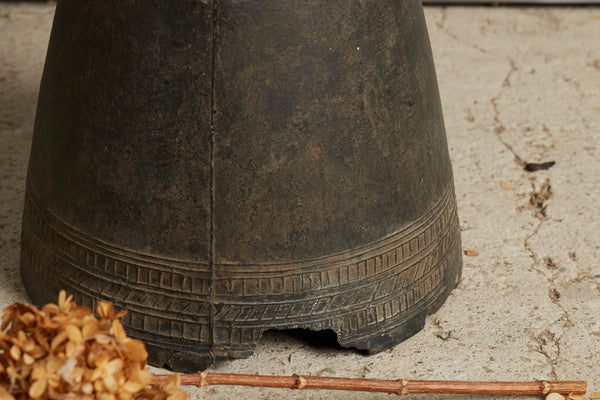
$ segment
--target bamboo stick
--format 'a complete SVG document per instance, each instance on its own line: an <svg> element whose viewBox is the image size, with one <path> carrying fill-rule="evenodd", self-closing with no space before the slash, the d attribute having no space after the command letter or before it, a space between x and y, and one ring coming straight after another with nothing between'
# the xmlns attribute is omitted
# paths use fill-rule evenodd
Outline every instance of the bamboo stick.
<svg viewBox="0 0 600 400"><path fill-rule="evenodd" d="M399 395L431 393L444 394L477 394L500 395L546 395L550 393L569 394L584 394L587 390L587 381L542 381L520 382L488 382L466 381L436 381L400 379L396 380L385 380L306 376L293 375L289 376L273 376L215 373L198 372L198 373L181 375L181 384L202 387L212 385L230 385L298 389L318 389L341 390L390 393ZM169 375L159 375L154 377L154 383L161 383L167 380Z"/></svg>

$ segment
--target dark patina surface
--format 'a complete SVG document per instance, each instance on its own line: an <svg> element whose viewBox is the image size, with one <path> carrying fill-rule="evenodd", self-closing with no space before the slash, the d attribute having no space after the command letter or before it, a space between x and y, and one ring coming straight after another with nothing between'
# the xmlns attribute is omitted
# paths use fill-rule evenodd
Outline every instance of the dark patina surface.
<svg viewBox="0 0 600 400"><path fill-rule="evenodd" d="M61 287L74 294L77 302L92 306L95 299L109 300L130 311L123 321L129 333L147 342L152 363L184 371L203 369L217 359L248 356L265 330L300 328L335 331L341 345L377 351L390 347L421 329L426 314L436 310L459 280L461 265L460 240L450 165L434 68L421 3L417 0L204 1L84 2L59 0L42 81L31 154L23 229L22 274L31 297L39 304L54 300Z"/></svg>

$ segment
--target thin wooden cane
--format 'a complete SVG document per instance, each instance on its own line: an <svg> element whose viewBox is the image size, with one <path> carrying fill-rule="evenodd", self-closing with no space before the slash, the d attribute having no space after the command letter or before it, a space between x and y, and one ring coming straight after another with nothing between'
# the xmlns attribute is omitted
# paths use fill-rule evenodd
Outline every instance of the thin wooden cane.
<svg viewBox="0 0 600 400"><path fill-rule="evenodd" d="M587 381L542 381L520 382L489 382L467 381L434 381L401 379L395 380L362 379L350 378L322 377L294 375L290 376L273 376L215 373L200 372L195 374L181 375L181 385L194 385L200 387L212 385L230 385L298 389L323 389L390 393L399 395L424 393L453 394L526 395L546 395L550 393L569 394L584 394L587 390ZM165 382L169 375L159 375L154 377L154 383Z"/></svg>

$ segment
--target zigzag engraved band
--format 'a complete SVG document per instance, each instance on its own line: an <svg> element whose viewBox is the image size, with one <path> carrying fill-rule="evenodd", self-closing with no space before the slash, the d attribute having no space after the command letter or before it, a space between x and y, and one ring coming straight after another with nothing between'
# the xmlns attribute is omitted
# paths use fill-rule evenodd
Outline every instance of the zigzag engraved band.
<svg viewBox="0 0 600 400"><path fill-rule="evenodd" d="M208 265L182 260L163 258L127 250L91 237L67 224L40 204L30 184L27 189L23 229L22 272L31 286L42 285L55 289L64 288L73 293L78 302L92 306L94 299L106 299L130 311L123 321L129 331L149 342L164 345L165 341L182 351L196 351L211 340L210 307L214 307L214 342L224 346L244 348L257 341L265 330L275 328L309 327L314 330L333 329L346 342L357 340L389 329L425 310L445 292L450 278L454 279L460 268L460 242L453 187L449 185L435 206L427 213L400 231L362 248L316 260L274 265L215 265L214 304L210 302L209 289L210 281Z"/></svg>

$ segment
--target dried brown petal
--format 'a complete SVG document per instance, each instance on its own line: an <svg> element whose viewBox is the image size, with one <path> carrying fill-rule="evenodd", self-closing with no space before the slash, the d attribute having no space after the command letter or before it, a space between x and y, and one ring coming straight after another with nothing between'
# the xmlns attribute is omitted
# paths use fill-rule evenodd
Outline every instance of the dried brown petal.
<svg viewBox="0 0 600 400"><path fill-rule="evenodd" d="M0 332L0 349L5 350L3 351L8 351L9 347L10 347L9 344L11 342L11 338L3 332Z"/></svg>
<svg viewBox="0 0 600 400"><path fill-rule="evenodd" d="M42 397L46 389L47 381L46 379L42 378L41 379L35 380L31 385L28 392L29 396L33 399L36 399Z"/></svg>
<svg viewBox="0 0 600 400"><path fill-rule="evenodd" d="M67 358L62 365L56 372L58 376L59 376L66 382L71 386L75 384L73 380L73 371L77 363L77 359L73 358Z"/></svg>
<svg viewBox="0 0 600 400"><path fill-rule="evenodd" d="M140 369L140 366L133 365L129 375L130 380L141 384L142 386L146 386L151 384L153 379L152 374L146 369Z"/></svg>
<svg viewBox="0 0 600 400"><path fill-rule="evenodd" d="M64 396L64 391L57 388L52 387L48 387L47 390L48 398L54 400L63 400Z"/></svg>
<svg viewBox="0 0 600 400"><path fill-rule="evenodd" d="M178 391L168 396L166 400L183 400L188 398L188 396L185 392L181 391Z"/></svg>
<svg viewBox="0 0 600 400"><path fill-rule="evenodd" d="M102 393L104 392L104 388L103 381L101 380L97 380L93 382L94 390L97 393Z"/></svg>
<svg viewBox="0 0 600 400"><path fill-rule="evenodd" d="M1 386L0 387L0 400L15 400L15 398L5 389Z"/></svg>
<svg viewBox="0 0 600 400"><path fill-rule="evenodd" d="M114 315L114 308L113 304L108 302L102 301L98 301L97 310L98 315L102 318L105 319L111 319Z"/></svg>
<svg viewBox="0 0 600 400"><path fill-rule="evenodd" d="M165 383L161 385L164 390L169 393L171 393L177 390L181 383L181 379L179 375L180 374L172 374L169 378Z"/></svg>
<svg viewBox="0 0 600 400"><path fill-rule="evenodd" d="M27 365L32 365L35 361L35 359L30 355L26 353L23 356L23 362Z"/></svg>
<svg viewBox="0 0 600 400"><path fill-rule="evenodd" d="M13 321L16 310L16 305L10 305L3 310L3 315L2 319L1 330L4 331L12 322Z"/></svg>
<svg viewBox="0 0 600 400"><path fill-rule="evenodd" d="M33 332L33 336L36 342L43 350L48 351L50 350L50 346L47 339L44 335L40 330L36 330Z"/></svg>
<svg viewBox="0 0 600 400"><path fill-rule="evenodd" d="M98 329L98 323L96 319L95 318L93 319L86 319L81 330L82 336L84 339L89 338L93 336L97 333Z"/></svg>
<svg viewBox="0 0 600 400"><path fill-rule="evenodd" d="M22 354L21 350L17 345L13 345L10 349L10 355L15 361L19 361L20 359Z"/></svg>
<svg viewBox="0 0 600 400"><path fill-rule="evenodd" d="M76 326L72 324L70 324L65 327L65 331L67 332L67 336L70 341L77 342L81 340L82 340L82 335L80 329Z"/></svg>
<svg viewBox="0 0 600 400"><path fill-rule="evenodd" d="M123 360L121 359L114 359L107 363L106 368L106 373L110 374L114 374L119 371L122 370L123 366Z"/></svg>
<svg viewBox="0 0 600 400"><path fill-rule="evenodd" d="M111 336L102 334L98 334L94 336L94 338L98 343L103 344L109 344L113 342L113 338Z"/></svg>
<svg viewBox="0 0 600 400"><path fill-rule="evenodd" d="M34 340L27 337L21 346L23 352L28 353L36 352L35 351L37 346Z"/></svg>
<svg viewBox="0 0 600 400"><path fill-rule="evenodd" d="M83 384L81 388L82 393L86 394L90 394L93 393L93 385L89 382L87 382Z"/></svg>
<svg viewBox="0 0 600 400"><path fill-rule="evenodd" d="M70 304L72 300L73 296L74 295L70 295L67 299L66 292L62 289L59 294L58 306L61 311L67 314L70 310Z"/></svg>
<svg viewBox="0 0 600 400"><path fill-rule="evenodd" d="M36 319L36 317L33 312L28 312L19 316L19 321L22 325L26 326L30 326L35 323Z"/></svg>
<svg viewBox="0 0 600 400"><path fill-rule="evenodd" d="M118 384L113 374L108 374L103 377L104 385L105 389L109 391L111 393L116 393L118 388Z"/></svg>
<svg viewBox="0 0 600 400"><path fill-rule="evenodd" d="M50 348L51 350L55 350L66 340L68 336L68 332L64 331L63 331L54 337L51 343Z"/></svg>
<svg viewBox="0 0 600 400"><path fill-rule="evenodd" d="M138 340L132 339L124 344L129 352L129 358L134 362L141 362L144 366L147 359L148 354L143 343Z"/></svg>
<svg viewBox="0 0 600 400"><path fill-rule="evenodd" d="M78 344L80 344L79 340L78 342L69 341L68 343L67 341L64 351L64 353L68 359L76 356L78 352L78 350L83 350L83 347Z"/></svg>
<svg viewBox="0 0 600 400"><path fill-rule="evenodd" d="M27 337L25 333L26 332L20 331L17 333L17 337L14 343L16 344L18 343L22 348L22 345L26 342L27 338Z"/></svg>
<svg viewBox="0 0 600 400"><path fill-rule="evenodd" d="M36 366L31 373L31 379L36 380L43 378L46 374L46 370L44 367L40 366Z"/></svg>
<svg viewBox="0 0 600 400"><path fill-rule="evenodd" d="M58 356L51 356L47 359L46 368L47 372L52 373L56 373L64 364L65 360L64 356L60 355L56 355Z"/></svg>
<svg viewBox="0 0 600 400"><path fill-rule="evenodd" d="M118 320L113 320L111 328L111 332L118 341L124 342L128 340L127 336L124 329L122 325Z"/></svg>
<svg viewBox="0 0 600 400"><path fill-rule="evenodd" d="M143 384L136 382L128 381L123 385L122 390L123 390L130 393L135 393L141 390L144 386Z"/></svg>

